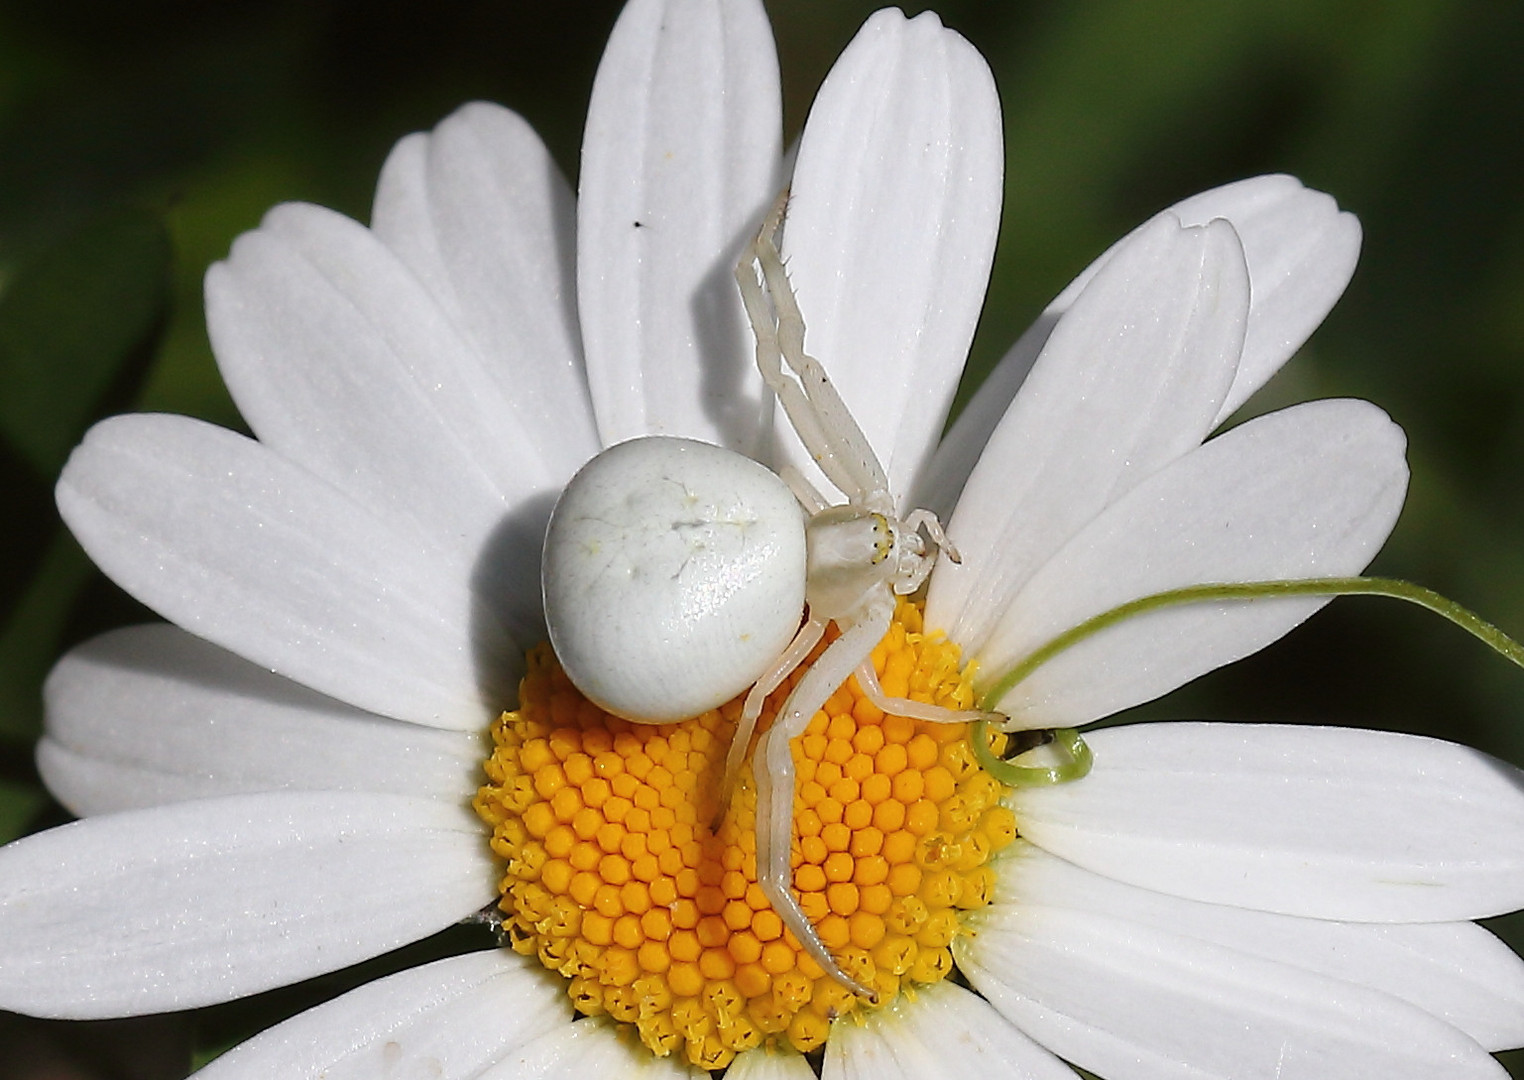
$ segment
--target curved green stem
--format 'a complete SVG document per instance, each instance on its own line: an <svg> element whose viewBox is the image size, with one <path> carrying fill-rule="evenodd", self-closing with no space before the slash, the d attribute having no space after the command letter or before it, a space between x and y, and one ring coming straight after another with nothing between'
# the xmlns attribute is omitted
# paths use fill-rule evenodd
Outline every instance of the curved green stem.
<svg viewBox="0 0 1524 1080"><path fill-rule="evenodd" d="M1313 579L1201 584L1163 591L1125 603L1083 621L1051 639L1001 676L982 697L982 708L991 709L1008 692L1046 662L1097 633L1134 616L1183 604L1229 601L1251 601L1263 598L1314 596L1375 595L1413 603L1457 625L1518 666L1524 669L1524 646L1478 615L1431 589L1394 578L1330 577ZM1054 729L1053 734L1070 761L1055 767L1018 766L995 756L988 746L988 720L975 721L970 733L971 746L982 767L1007 786L1043 786L1075 780L1090 772L1092 754L1076 729Z"/></svg>
<svg viewBox="0 0 1524 1080"><path fill-rule="evenodd" d="M1001 676L983 697L986 703L996 702L1045 662L1097 633L1134 616L1182 604L1221 601L1249 601L1270 597L1376 595L1413 603L1443 617L1468 632L1520 667L1524 667L1524 646L1476 614L1432 590L1400 579L1352 577L1334 577L1297 580L1201 584L1164 591L1133 600L1085 620L1055 637Z"/></svg>
<svg viewBox="0 0 1524 1080"><path fill-rule="evenodd" d="M1053 742L1063 750L1068 759L1066 763L1054 766L1023 766L997 757L989 747L988 728L989 720L981 719L974 722L969 734L970 743L976 758L983 769L1004 785L1010 787L1025 787L1048 786L1079 779L1088 774L1093 762L1092 752L1076 729L1052 729Z"/></svg>

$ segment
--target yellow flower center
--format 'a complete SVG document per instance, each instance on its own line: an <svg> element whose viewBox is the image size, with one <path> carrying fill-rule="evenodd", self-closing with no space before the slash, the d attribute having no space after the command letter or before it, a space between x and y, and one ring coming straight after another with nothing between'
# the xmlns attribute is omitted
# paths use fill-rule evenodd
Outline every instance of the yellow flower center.
<svg viewBox="0 0 1524 1080"><path fill-rule="evenodd" d="M501 887L504 930L513 948L565 976L577 1010L634 1025L642 1041L659 1056L682 1047L692 1064L720 1069L739 1051L777 1040L807 1052L822 1044L835 1017L872 1006L825 974L782 923L757 885L754 782L747 765L716 832L709 827L718 810L724 760L741 707L740 699L680 724L644 725L613 718L580 696L545 646L531 652L517 711L503 714L493 727L495 749L474 806L493 831L492 848L508 863ZM803 909L843 968L888 1004L904 986L937 982L952 970L950 944L960 931L960 912L988 904L995 879L987 860L1016 836L1013 814L998 803L1005 789L978 767L967 740L969 725L929 723L881 713L849 679L792 745L797 772L792 848L793 884ZM957 646L922 635L920 609L904 601L872 659L886 695L969 709L973 693L960 672ZM791 690L793 679L768 700L760 727L764 730Z"/></svg>

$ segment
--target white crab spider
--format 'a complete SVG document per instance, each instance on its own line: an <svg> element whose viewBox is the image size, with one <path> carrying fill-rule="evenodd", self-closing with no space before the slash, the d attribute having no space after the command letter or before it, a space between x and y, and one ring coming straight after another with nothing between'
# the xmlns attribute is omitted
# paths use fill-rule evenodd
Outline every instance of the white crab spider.
<svg viewBox="0 0 1524 1080"><path fill-rule="evenodd" d="M847 975L828 951L791 891L790 851L795 774L790 745L844 680L855 673L864 695L884 712L941 723L989 719L994 714L948 709L883 694L869 655L890 627L897 596L918 590L935 563L937 549L958 561L935 515L922 509L898 519L883 468L821 366L803 351L804 323L774 240L787 202L784 193L735 271L754 336L758 368L807 450L848 502L831 506L798 471L784 468L782 479L742 455L691 440L652 436L616 445L596 457L571 480L550 517L542 570L546 617L553 647L574 684L592 701L618 716L645 723L672 722L717 706L750 687L727 760L722 792L729 793L766 699L805 659L834 621L840 634L801 677L773 723L758 741L752 765L757 787L757 861L759 885L785 924L824 971L855 992L871 998L873 992Z"/></svg>

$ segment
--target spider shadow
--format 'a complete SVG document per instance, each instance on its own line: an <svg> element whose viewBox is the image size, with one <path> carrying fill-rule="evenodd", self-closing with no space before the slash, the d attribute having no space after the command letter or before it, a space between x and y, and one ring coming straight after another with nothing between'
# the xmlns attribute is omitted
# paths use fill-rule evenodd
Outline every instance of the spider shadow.
<svg viewBox="0 0 1524 1080"><path fill-rule="evenodd" d="M548 520L558 495L552 491L530 497L504 514L480 548L471 575L472 590L478 601L473 610L471 638L479 687L485 700L504 703L510 708L516 703L525 650L546 639L540 580L544 537Z"/></svg>
<svg viewBox="0 0 1524 1080"><path fill-rule="evenodd" d="M755 237L758 225L771 202L770 197L720 249L724 252L705 273L689 300L701 358L700 404L706 416L721 430L729 447L764 462L769 460L774 395L763 392L754 359L754 345L733 273L743 250Z"/></svg>

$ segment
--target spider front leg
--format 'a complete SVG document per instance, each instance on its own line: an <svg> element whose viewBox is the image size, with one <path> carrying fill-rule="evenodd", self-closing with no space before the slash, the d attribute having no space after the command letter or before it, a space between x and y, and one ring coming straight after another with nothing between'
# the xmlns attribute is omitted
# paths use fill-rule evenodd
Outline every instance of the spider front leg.
<svg viewBox="0 0 1524 1080"><path fill-rule="evenodd" d="M792 889L792 868L790 863L795 779L791 742L804 732L817 712L887 632L893 613L893 601L886 591L883 597L870 603L859 620L843 628L843 634L824 651L798 683L773 724L759 741L752 765L757 786L756 825L758 884L787 928L827 974L857 994L876 1001L876 993L849 976L834 959L805 914Z"/></svg>
<svg viewBox="0 0 1524 1080"><path fill-rule="evenodd" d="M804 352L805 323L775 241L786 211L788 192L784 190L734 271L756 342L756 363L766 385L776 395L799 439L830 481L853 502L887 490L886 476L863 433L818 361Z"/></svg>

